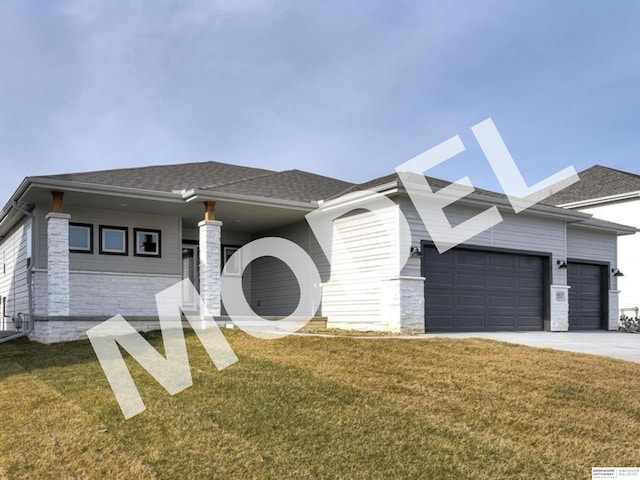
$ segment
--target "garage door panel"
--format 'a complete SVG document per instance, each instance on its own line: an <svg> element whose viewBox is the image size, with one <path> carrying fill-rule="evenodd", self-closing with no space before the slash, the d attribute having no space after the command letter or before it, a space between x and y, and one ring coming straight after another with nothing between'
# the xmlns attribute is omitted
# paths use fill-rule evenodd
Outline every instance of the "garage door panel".
<svg viewBox="0 0 640 480"><path fill-rule="evenodd" d="M485 297L481 295L461 294L454 296L457 300L456 304L459 306L468 307L485 306Z"/></svg>
<svg viewBox="0 0 640 480"><path fill-rule="evenodd" d="M511 275L501 274L503 275L497 274L489 274L488 277L487 286L493 288L506 288L510 289L515 287L515 278Z"/></svg>
<svg viewBox="0 0 640 480"><path fill-rule="evenodd" d="M517 297L518 301L518 306L522 308L526 308L535 310L539 308L540 302L539 294L531 296L525 295L520 295Z"/></svg>
<svg viewBox="0 0 640 480"><path fill-rule="evenodd" d="M425 280L425 285L433 285L439 287L453 287L454 283L454 277L453 273L449 272L434 272L429 273Z"/></svg>
<svg viewBox="0 0 640 480"><path fill-rule="evenodd" d="M468 331L491 330L542 330L542 323L544 297L543 293L544 257L477 250L453 249L441 255L434 248L424 247L423 274L425 278L425 314L427 331L448 330L464 330ZM439 296L453 294L453 304L445 304Z"/></svg>
<svg viewBox="0 0 640 480"><path fill-rule="evenodd" d="M489 306L494 307L508 307L513 308L515 305L515 299L513 295L503 295L499 296L495 295L489 295Z"/></svg>
<svg viewBox="0 0 640 480"><path fill-rule="evenodd" d="M540 257L532 256L517 256L517 267L526 271L527 269L538 270L540 267Z"/></svg>
<svg viewBox="0 0 640 480"><path fill-rule="evenodd" d="M450 307L453 306L453 295L449 294L429 294L428 301L434 305L439 306L446 306Z"/></svg>
<svg viewBox="0 0 640 480"><path fill-rule="evenodd" d="M424 249L424 257L427 262L434 267L440 265L449 266L453 264L454 260L452 255L443 254L439 254L439 252L435 248L431 249Z"/></svg>
<svg viewBox="0 0 640 480"><path fill-rule="evenodd" d="M537 292L541 290L540 278L536 276L524 276L518 278L517 281L518 288L521 290L534 290Z"/></svg>
<svg viewBox="0 0 640 480"><path fill-rule="evenodd" d="M487 258L488 258L488 267L501 267L506 268L511 271L514 267L514 263L516 261L512 257L501 254L489 254Z"/></svg>
<svg viewBox="0 0 640 480"><path fill-rule="evenodd" d="M491 315L489 318L488 328L493 329L507 329L512 327L514 320L513 316L509 315Z"/></svg>
<svg viewBox="0 0 640 480"><path fill-rule="evenodd" d="M518 324L521 329L533 330L539 327L540 318L534 314L533 316L519 315L518 318Z"/></svg>
<svg viewBox="0 0 640 480"><path fill-rule="evenodd" d="M463 252L457 252L457 264L461 265L480 266L484 266L485 258L478 252L467 251ZM456 256L454 254L454 259Z"/></svg>
<svg viewBox="0 0 640 480"><path fill-rule="evenodd" d="M471 330L481 330L485 328L485 316L477 314L471 314L457 317L458 323L458 327L462 329Z"/></svg>
<svg viewBox="0 0 640 480"><path fill-rule="evenodd" d="M453 317L451 316L434 316L431 321L432 321L434 331L435 330L448 331L454 330L457 328L454 324Z"/></svg>
<svg viewBox="0 0 640 480"><path fill-rule="evenodd" d="M599 283L597 284L582 284L581 288L576 290L583 294L588 295L590 294L599 295L600 291L600 285Z"/></svg>
<svg viewBox="0 0 640 480"><path fill-rule="evenodd" d="M484 287L485 283L485 276L483 275L462 273L457 275L457 285L464 287Z"/></svg>

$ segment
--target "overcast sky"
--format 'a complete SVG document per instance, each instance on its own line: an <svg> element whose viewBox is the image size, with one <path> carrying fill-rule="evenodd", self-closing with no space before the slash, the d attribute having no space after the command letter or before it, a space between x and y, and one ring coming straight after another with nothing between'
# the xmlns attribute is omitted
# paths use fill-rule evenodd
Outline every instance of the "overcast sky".
<svg viewBox="0 0 640 480"><path fill-rule="evenodd" d="M529 185L571 164L580 171L596 163L640 174L640 0L592 1L314 1L289 0L69 1L0 0L0 196L3 204L25 176L67 172L210 160L279 170L297 168L359 183L392 172L397 165L459 133L468 151L427 174L454 180L467 174L476 186L500 189L469 128L491 116Z"/></svg>

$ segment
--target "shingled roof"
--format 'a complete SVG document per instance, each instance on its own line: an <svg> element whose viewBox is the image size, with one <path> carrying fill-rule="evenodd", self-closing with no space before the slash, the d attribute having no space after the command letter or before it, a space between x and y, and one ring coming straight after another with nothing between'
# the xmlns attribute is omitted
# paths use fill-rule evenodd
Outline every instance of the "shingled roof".
<svg viewBox="0 0 640 480"><path fill-rule="evenodd" d="M327 198L337 194L351 187L352 183L299 170L277 171L239 166L216 162L204 162L97 171L54 175L33 178L43 178L107 186L132 188L160 192L167 192L187 190L204 190L214 192L238 194L276 199L308 202Z"/></svg>
<svg viewBox="0 0 640 480"><path fill-rule="evenodd" d="M401 181L397 173L393 173L360 184L354 185L347 190L342 192L335 197L348 193L366 190L374 190L385 185L401 186ZM433 177L426 176L429 185L434 192L452 184L453 182ZM493 199L502 199L506 200L506 195L497 192L475 187L473 193L477 195L487 197Z"/></svg>
<svg viewBox="0 0 640 480"><path fill-rule="evenodd" d="M547 198L544 203L555 205L565 205L571 203L603 198L634 192L640 192L640 175L622 171L599 165L595 165L579 173L580 180L561 191Z"/></svg>
<svg viewBox="0 0 640 480"><path fill-rule="evenodd" d="M216 185L200 187L199 190L209 190L222 193L249 194L259 197L274 198L298 201L313 201L322 200L341 193L354 184L348 182L299 170L286 170L223 185Z"/></svg>
<svg viewBox="0 0 640 480"><path fill-rule="evenodd" d="M50 175L34 178L43 178L78 182L99 185L134 188L153 191L170 192L177 190L196 188L206 185L212 188L217 185L222 185L276 173L271 170L239 166L216 162L202 162L198 163L190 163L95 171L77 173Z"/></svg>

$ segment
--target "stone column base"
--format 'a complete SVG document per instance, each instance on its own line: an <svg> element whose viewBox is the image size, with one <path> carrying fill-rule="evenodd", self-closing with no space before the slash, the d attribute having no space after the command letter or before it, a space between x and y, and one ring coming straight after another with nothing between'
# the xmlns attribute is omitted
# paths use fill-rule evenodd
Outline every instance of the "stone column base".
<svg viewBox="0 0 640 480"><path fill-rule="evenodd" d="M424 304L424 277L400 276L381 281L381 302L380 311L382 319L387 321L389 330L394 332L405 333L424 333L425 329Z"/></svg>

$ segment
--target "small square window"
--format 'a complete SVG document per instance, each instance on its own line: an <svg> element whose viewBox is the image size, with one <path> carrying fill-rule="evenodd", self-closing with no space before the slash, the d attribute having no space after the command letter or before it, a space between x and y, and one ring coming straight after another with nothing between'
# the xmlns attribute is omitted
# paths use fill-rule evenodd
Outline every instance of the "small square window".
<svg viewBox="0 0 640 480"><path fill-rule="evenodd" d="M86 253L93 253L93 226L89 224L73 223L69 223L69 249L71 252Z"/></svg>
<svg viewBox="0 0 640 480"><path fill-rule="evenodd" d="M100 225L100 254L121 255L128 255L128 230L126 227L104 226Z"/></svg>
<svg viewBox="0 0 640 480"><path fill-rule="evenodd" d="M134 255L138 256L161 257L161 230L141 229L134 229L135 247Z"/></svg>

